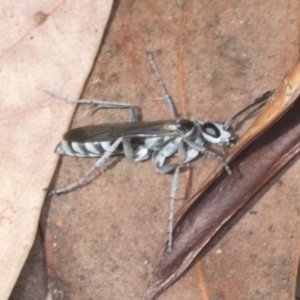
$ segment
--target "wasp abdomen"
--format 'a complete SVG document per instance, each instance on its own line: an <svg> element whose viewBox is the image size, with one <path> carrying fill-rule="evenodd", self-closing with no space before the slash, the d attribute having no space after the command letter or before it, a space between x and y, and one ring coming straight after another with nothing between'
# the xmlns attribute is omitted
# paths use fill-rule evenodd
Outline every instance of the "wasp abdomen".
<svg viewBox="0 0 300 300"><path fill-rule="evenodd" d="M80 157L98 157L102 156L107 149L111 146L111 142L109 141L95 142L87 142L83 143L77 142L72 142L64 140L62 140L58 145L56 148L55 152L56 152L61 155L75 156ZM123 153L123 149L116 149L115 153L113 154L119 154Z"/></svg>

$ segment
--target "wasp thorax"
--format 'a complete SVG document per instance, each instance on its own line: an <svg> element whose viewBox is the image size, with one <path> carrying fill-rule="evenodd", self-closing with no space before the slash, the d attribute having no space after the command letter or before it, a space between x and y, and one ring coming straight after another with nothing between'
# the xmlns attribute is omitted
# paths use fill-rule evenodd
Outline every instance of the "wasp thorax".
<svg viewBox="0 0 300 300"><path fill-rule="evenodd" d="M214 138L217 138L221 136L221 133L219 129L214 123L209 122L202 124L202 128L203 132L210 136Z"/></svg>
<svg viewBox="0 0 300 300"><path fill-rule="evenodd" d="M233 138L232 133L224 129L224 124L217 122L206 122L201 125L202 134L204 139L208 142L212 144L217 144L226 145L230 147L234 141L234 136Z"/></svg>

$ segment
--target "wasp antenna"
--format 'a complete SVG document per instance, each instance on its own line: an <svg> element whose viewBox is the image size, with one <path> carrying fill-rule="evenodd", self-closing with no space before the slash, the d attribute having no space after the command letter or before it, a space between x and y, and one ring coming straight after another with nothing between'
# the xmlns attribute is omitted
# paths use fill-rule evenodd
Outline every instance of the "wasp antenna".
<svg viewBox="0 0 300 300"><path fill-rule="evenodd" d="M234 115L231 119L227 120L224 124L224 129L227 130L231 127L232 123L234 122L237 117L252 107L257 105L260 104L261 104L262 107L266 102L269 97L273 94L275 90L272 90L268 91L261 96L255 99L254 102L244 108Z"/></svg>

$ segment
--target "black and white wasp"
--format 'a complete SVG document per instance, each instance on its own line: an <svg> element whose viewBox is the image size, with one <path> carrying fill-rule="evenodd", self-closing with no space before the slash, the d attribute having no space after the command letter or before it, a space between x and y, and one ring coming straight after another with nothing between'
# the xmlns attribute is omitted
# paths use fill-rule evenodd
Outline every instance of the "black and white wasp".
<svg viewBox="0 0 300 300"><path fill-rule="evenodd" d="M151 159L157 173L167 173L174 172L170 195L169 223L168 228L168 252L172 252L172 241L174 202L178 181L180 165L190 162L200 154L206 154L214 157L220 161L229 175L231 171L223 156L222 156L208 146L215 144L231 147L236 142L236 137L230 130L231 125L238 116L255 105L263 105L273 91L269 91L241 110L224 123L213 121L203 121L199 119L186 120L177 117L172 101L165 87L160 74L155 64L152 53L148 53L148 58L163 93L164 101L172 118L171 120L149 121L138 121L137 108L129 104L96 100L87 100L83 99L77 100L65 99L46 91L50 96L61 99L68 103L85 104L92 104L99 108L128 108L130 112L130 122L90 125L69 130L64 134L63 139L56 148L56 152L61 155L84 157L100 157L93 167L76 182L63 188L54 190L49 194L59 194L75 189L85 182L89 175L95 170L100 167L113 155L124 155L128 158L137 162ZM169 164L165 161L172 156L178 156L180 164Z"/></svg>

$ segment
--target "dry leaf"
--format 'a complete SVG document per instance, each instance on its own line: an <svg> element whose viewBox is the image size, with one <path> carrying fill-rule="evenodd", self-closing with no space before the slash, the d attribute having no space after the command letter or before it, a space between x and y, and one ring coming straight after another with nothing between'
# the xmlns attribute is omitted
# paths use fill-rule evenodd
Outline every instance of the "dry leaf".
<svg viewBox="0 0 300 300"><path fill-rule="evenodd" d="M28 1L18 5L2 0L1 5L1 24L0 28L1 38L0 78L1 82L1 121L0 126L1 172L0 179L1 183L0 214L1 223L0 232L0 272L5 275L1 280L0 299L7 299L16 281L32 245L36 234L40 213L45 197L44 188L48 186L58 158L52 153L57 141L68 126L74 107L62 106L60 102L49 98L43 91L49 89L64 95L71 94L78 97L89 73L99 46L102 35L109 13L111 2L107 1L98 2L90 1L52 2Z"/></svg>

